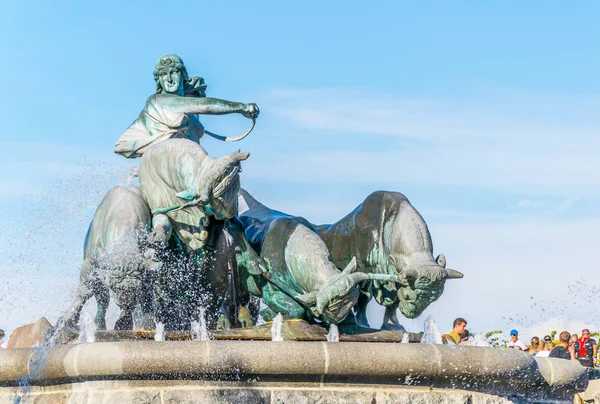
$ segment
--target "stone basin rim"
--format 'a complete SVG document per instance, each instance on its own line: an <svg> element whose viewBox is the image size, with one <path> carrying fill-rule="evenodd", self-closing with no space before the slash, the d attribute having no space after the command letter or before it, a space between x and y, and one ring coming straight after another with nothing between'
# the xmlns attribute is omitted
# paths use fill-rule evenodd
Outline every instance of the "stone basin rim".
<svg viewBox="0 0 600 404"><path fill-rule="evenodd" d="M422 344L329 342L213 341L127 341L88 343L33 349L0 349L0 382L6 385L28 376L33 383L53 382L51 380L74 380L123 378L148 379L173 375L183 378L201 374L209 374L226 377L231 375L316 376L325 378L346 377L357 379L379 380L392 377L400 379L407 376L427 381L467 378L499 385L505 382L523 382L545 388L557 388L584 391L587 385L586 370L577 363L553 358L540 358L536 360L526 353L513 350L482 347L463 347Z"/></svg>

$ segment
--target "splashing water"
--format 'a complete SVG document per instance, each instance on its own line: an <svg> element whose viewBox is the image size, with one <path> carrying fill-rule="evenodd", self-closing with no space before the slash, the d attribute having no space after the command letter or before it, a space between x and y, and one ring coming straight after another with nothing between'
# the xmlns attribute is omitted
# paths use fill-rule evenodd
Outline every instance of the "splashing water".
<svg viewBox="0 0 600 404"><path fill-rule="evenodd" d="M156 341L165 341L165 332L164 328L165 328L164 324L159 322L159 323L156 324L156 327L154 339Z"/></svg>
<svg viewBox="0 0 600 404"><path fill-rule="evenodd" d="M272 341L283 341L282 329L283 323L283 318L281 313L277 313L279 314L274 318L271 329L272 337Z"/></svg>
<svg viewBox="0 0 600 404"><path fill-rule="evenodd" d="M490 347L491 345L488 341L484 334L475 334L471 342L472 347L473 346Z"/></svg>
<svg viewBox="0 0 600 404"><path fill-rule="evenodd" d="M80 323L80 329L81 331L77 341L80 343L92 343L96 341L95 335L97 330L97 327L91 315L88 310L84 309L81 316Z"/></svg>
<svg viewBox="0 0 600 404"><path fill-rule="evenodd" d="M409 343L409 334L408 332L404 332L403 337L402 335L401 343Z"/></svg>
<svg viewBox="0 0 600 404"><path fill-rule="evenodd" d="M421 340L421 344L443 344L442 336L437 325L431 315L426 318L424 325L424 333Z"/></svg>
<svg viewBox="0 0 600 404"><path fill-rule="evenodd" d="M209 339L209 334L207 329L206 318L205 308L201 307L200 309L199 318L197 337L199 340L204 341L208 341Z"/></svg>
<svg viewBox="0 0 600 404"><path fill-rule="evenodd" d="M327 335L326 336L328 342L339 342L339 330L336 324L330 324L329 331Z"/></svg>

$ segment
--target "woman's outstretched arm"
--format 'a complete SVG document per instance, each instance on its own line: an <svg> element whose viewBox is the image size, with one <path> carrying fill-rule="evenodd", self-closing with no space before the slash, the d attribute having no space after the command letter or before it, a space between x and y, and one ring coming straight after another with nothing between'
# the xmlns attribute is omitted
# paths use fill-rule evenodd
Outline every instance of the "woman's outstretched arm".
<svg viewBox="0 0 600 404"><path fill-rule="evenodd" d="M248 104L237 102L233 102L216 98L200 97L185 97L169 94L157 94L156 97L160 99L161 104L167 109L186 114L208 114L217 115L235 113L239 113L249 118L255 118L258 114L258 109L256 104Z"/></svg>

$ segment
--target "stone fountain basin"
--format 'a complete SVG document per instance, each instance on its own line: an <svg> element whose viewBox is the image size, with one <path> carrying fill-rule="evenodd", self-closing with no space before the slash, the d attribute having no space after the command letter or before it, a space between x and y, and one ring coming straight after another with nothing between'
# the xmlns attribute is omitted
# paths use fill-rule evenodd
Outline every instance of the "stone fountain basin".
<svg viewBox="0 0 600 404"><path fill-rule="evenodd" d="M19 394L18 383L32 385L29 394L40 395L69 391L82 394L91 389L97 393L98 382L107 381L100 390L107 394L122 391L152 389L163 395L162 391L200 389L258 389L271 395L274 390L295 386L293 391L334 391L350 389L359 392L371 389L391 389L395 391L412 391L416 388L442 389L440 395L462 391L477 392L500 397L515 397L527 401L572 401L575 393L586 389L588 381L585 369L577 362L551 358L534 358L523 352L507 349L419 344L341 342L337 343L285 341L281 342L261 341L119 341L57 346L50 348L0 350L0 401ZM117 402L130 402L123 398Z"/></svg>

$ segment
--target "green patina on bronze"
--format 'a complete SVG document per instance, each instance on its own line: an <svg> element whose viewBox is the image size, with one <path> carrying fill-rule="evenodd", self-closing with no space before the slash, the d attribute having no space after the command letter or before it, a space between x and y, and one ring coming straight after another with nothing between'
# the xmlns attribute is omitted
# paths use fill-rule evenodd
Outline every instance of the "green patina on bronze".
<svg viewBox="0 0 600 404"><path fill-rule="evenodd" d="M354 320L353 307L358 306L358 321L366 325L365 304L372 297L387 308L384 326L400 327L395 313L398 306L406 317L415 317L442 294L445 279L463 276L456 271L447 270L433 258L430 236L424 221L402 194L381 191L370 196L353 212L333 225L315 226L304 219L272 210L243 193L252 206L238 217L241 163L249 154L238 151L219 158L211 157L198 143L205 133L222 141L240 141L252 131L259 113L258 105L207 97L204 78L189 75L182 59L171 53L158 59L153 72L157 90L147 100L138 117L117 141L114 152L129 158L142 157L138 172L140 187L117 187L109 192L98 209L86 238L82 280L76 302L62 324L70 327L76 324L82 304L94 294L99 304L95 323L102 329L110 293L123 311L116 328L131 328L134 305L142 305L145 328L154 327L154 320L164 323L172 330L186 328L205 310L209 327L237 322L246 325L249 317L245 305L253 312L251 295L259 297L268 307L261 312L267 320L281 312L286 317L337 323ZM205 130L198 117L205 114L219 115L238 113L252 120L252 127L241 136L222 136ZM125 253L114 253L127 237L131 240Z"/></svg>

